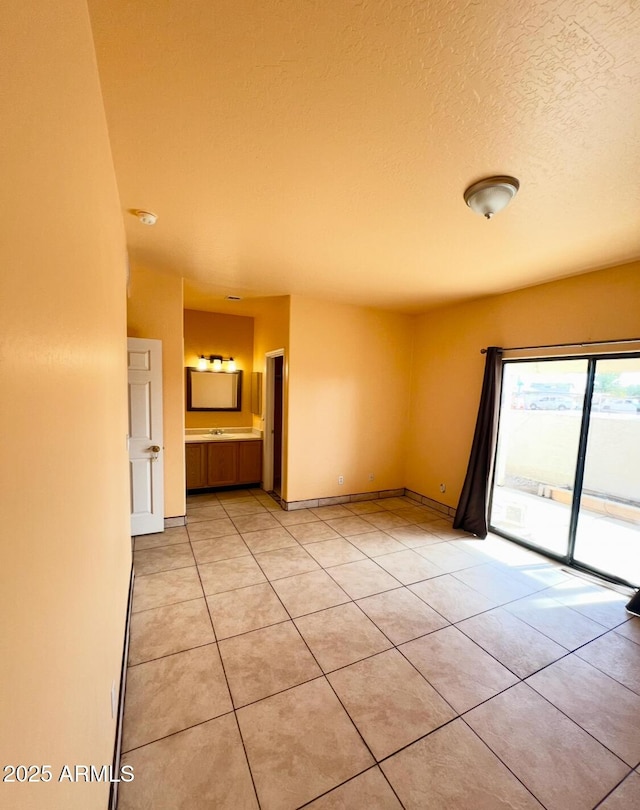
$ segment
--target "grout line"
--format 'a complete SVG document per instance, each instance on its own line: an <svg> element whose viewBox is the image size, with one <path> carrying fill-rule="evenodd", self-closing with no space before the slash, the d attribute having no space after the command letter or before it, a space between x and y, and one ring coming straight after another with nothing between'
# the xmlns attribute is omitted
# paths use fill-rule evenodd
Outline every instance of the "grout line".
<svg viewBox="0 0 640 810"><path fill-rule="evenodd" d="M396 791L395 787L394 787L389 778L382 768L378 764L378 768L380 772L392 791L399 803L402 808L406 810L406 805L401 801L400 797Z"/></svg>
<svg viewBox="0 0 640 810"><path fill-rule="evenodd" d="M258 809L260 810L261 805L255 781L251 765L246 748L246 746L238 718L237 711L234 707L233 712L238 732L243 749L248 770L251 780ZM226 671L225 673L225 679L226 677Z"/></svg>
<svg viewBox="0 0 640 810"><path fill-rule="evenodd" d="M627 686L615 677L601 668L600 666L578 656L577 657L581 660L608 677L634 694L640 697L640 692L632 688ZM579 648L578 648L570 654L576 653L580 649L587 646L593 642L588 642ZM604 635L615 632L614 630L610 630L603 634ZM601 636L594 640L598 640L604 636Z"/></svg>
<svg viewBox="0 0 640 810"><path fill-rule="evenodd" d="M476 731L466 720L462 715L461 717L462 721L466 726L478 739L496 758L512 775L534 799L538 803L544 808L547 808L538 797L533 792L503 760Z"/></svg>
<svg viewBox="0 0 640 810"><path fill-rule="evenodd" d="M503 667L513 674L520 682L544 669L557 661L561 660L572 653L563 647L564 653L557 658L555 658L547 664L543 665L537 669L523 677L518 674L514 669L504 662L499 659L492 651L487 649L466 632L464 628L457 626L467 620L465 619L457 623L452 625L483 652L492 658Z"/></svg>
<svg viewBox="0 0 640 810"><path fill-rule="evenodd" d="M230 560L243 558L249 556L250 552L247 547L247 553L235 554L230 557L222 557L218 559L214 560L196 560L196 565L207 565L212 563L221 562L226 562ZM201 542L200 540L196 542Z"/></svg>
<svg viewBox="0 0 640 810"><path fill-rule="evenodd" d="M402 587L403 585L396 577L391 574L384 568L380 564L376 562L375 558L370 558L366 558L373 563L382 573L390 577L398 583L397 587ZM328 567L323 569L339 586L340 584L336 578L331 574L331 570L337 568L348 565L352 565L357 563L364 562L364 560L356 561L350 563L345 563ZM392 587L383 589L380 593L396 589L396 585ZM351 597L354 598L365 598L365 596L360 597ZM369 594L373 596L377 594Z"/></svg>
<svg viewBox="0 0 640 810"><path fill-rule="evenodd" d="M329 687L332 688L320 664L294 621L286 606L280 597L280 595L269 581L269 584L272 591L276 596L287 616L289 616L288 622L289 620L293 626L315 662L321 674L310 680L316 680L320 678L324 678L329 683ZM238 724L238 729L240 729L240 724L237 715L237 709L235 709L236 715L236 721ZM253 781L253 773L251 770L251 764L249 763L249 769L252 781ZM294 689L303 684L296 684L295 686L289 687L289 689ZM248 763L249 759L245 746L245 755L247 758ZM257 791L255 787L255 781L254 783L254 790L256 790L256 798L257 796ZM241 740L242 738L242 732L240 731ZM302 683L309 683L309 681L305 681ZM257 565L261 564L256 560ZM353 725L353 720L349 717L352 723ZM360 733L356 727L356 731L360 734ZM259 700L263 700L266 698L262 698ZM243 747L244 745L244 738L243 740ZM368 751L370 749L366 746ZM287 689L282 691L288 691ZM271 698L271 695L267 696ZM375 762L375 757L373 757L373 758ZM220 657L222 660L222 655ZM361 739L362 735L360 735ZM226 669L225 674L226 676Z"/></svg>
<svg viewBox="0 0 640 810"><path fill-rule="evenodd" d="M150 576L154 574L165 573L176 570L181 570L187 568L194 567L195 563L195 557L193 562L187 565L178 565L173 567L156 570L143 573L138 572L136 575L138 578L146 576ZM135 568L135 557L134 559L134 570ZM162 548L168 548L167 546Z"/></svg>
<svg viewBox="0 0 640 810"><path fill-rule="evenodd" d="M233 712L236 725L243 749L247 766L252 783L257 804L259 809L261 807L253 774L246 749L245 743L240 726L235 708L235 704L224 662L217 638L214 622L209 605L208 601L205 593L205 605L209 618L216 643L217 650L226 686ZM199 568L196 564L201 586L204 594L204 586L201 579Z"/></svg>
<svg viewBox="0 0 640 810"><path fill-rule="evenodd" d="M400 799L393 786L377 763L376 761L373 765L358 773L352 776L321 794L313 798L304 804L299 806L296 810L303 810L308 807L316 801L327 796L347 784L369 772L378 769L396 797L400 806L405 810L405 806Z"/></svg>
<svg viewBox="0 0 640 810"><path fill-rule="evenodd" d="M456 709L452 706L428 680L415 666L413 662L409 661L393 642L375 622L375 621L371 619L357 603L355 599L351 598L351 603L357 605L357 606L366 619L370 621L389 642L391 646L385 650L378 651L368 656L361 658L356 661L346 664L341 667L336 668L327 672L325 672L323 668L320 664L308 643L301 632L296 623L294 619L289 612L286 606L282 601L276 591L276 594L280 600L283 607L289 616L293 624L296 628L305 645L314 659L320 670L323 675L321 676L316 676L316 678L310 680L318 679L318 677L324 677L329 684L336 697L340 703L343 709L351 721L352 724L356 730L362 741L371 755L375 763L379 762L378 761L366 742L363 736L349 712L347 708L342 701L340 697L336 691L328 677L329 675L351 666L362 661L370 659L389 651L392 649L396 649L411 666L417 671L421 678L425 680L443 700L447 705L449 705L454 713L454 717L448 722L450 722L458 716ZM280 691L288 691L295 688L302 684L296 684L296 685L289 687L286 689ZM400 588L404 588L408 590L407 586L403 585L400 582L400 587L392 590L399 590ZM324 608L323 609L313 612L315 613L319 613L332 608ZM413 740L404 747L414 744L418 740ZM253 702L257 703L266 698L261 698ZM396 751L388 756L392 756L399 752ZM326 569L322 568L326 573L330 573ZM395 791L390 784L394 793L395 795ZM437 729L432 729L431 733ZM306 683L310 681L306 681L302 683ZM334 607L340 607L338 606L331 606ZM312 614L305 614L308 615L314 615ZM371 595L377 595L376 593ZM348 603L342 603L347 605ZM299 618L304 618L302 617L296 617ZM431 632L436 632L435 630ZM439 729L442 725L438 727ZM387 778L387 782L389 781ZM386 774L385 777L386 780Z"/></svg>
<svg viewBox="0 0 640 810"><path fill-rule="evenodd" d="M523 681L523 684L533 690L536 694L547 702L550 706L558 711L572 723L584 732L626 766L633 770L634 766L625 761L622 756L613 751L608 745L597 738L587 729L582 726L578 721L573 718L533 686L525 681Z"/></svg>
<svg viewBox="0 0 640 810"><path fill-rule="evenodd" d="M163 603L155 606L135 611L132 611L132 616L166 607L170 607L176 605L194 601L204 598L204 596L198 596L187 599L183 599L176 602Z"/></svg>
<svg viewBox="0 0 640 810"><path fill-rule="evenodd" d="M377 759L351 715L328 677L328 673L326 673L303 635L297 625L293 622L300 637L314 659L329 687L340 704L343 710L351 723L362 743L371 757L375 764Z"/></svg>
<svg viewBox="0 0 640 810"><path fill-rule="evenodd" d="M366 749L371 756L374 762L376 762L376 758L364 739L360 731L348 712L342 701L328 678L324 670L310 646L298 627L286 606L273 586L272 587L282 606L303 643L309 652L316 664L321 674L319 677L323 677L333 692L352 724Z"/></svg>
<svg viewBox="0 0 640 810"><path fill-rule="evenodd" d="M145 551L152 551L158 549L164 549L174 547L182 546L188 544L189 541L188 534L187 537L182 541L178 543L173 543L169 542L163 543L145 548L141 548L137 549L134 542L132 549L134 553L139 553ZM134 541L139 537L143 537L145 535L141 535L134 537ZM184 528L186 533L186 525L183 527L177 527L180 528Z"/></svg>
<svg viewBox="0 0 640 810"><path fill-rule="evenodd" d="M150 658L145 661L140 661L136 664L128 664L126 669L135 669L138 667L142 667L146 664L151 664L157 661L161 661L166 658L170 658L174 655L181 655L192 650L200 650L204 647L209 647L213 644L216 644L215 637L213 641L208 641L203 644L197 644L193 647L188 647L184 650L176 650L175 652L165 653L164 655L160 655L156 658Z"/></svg>
<svg viewBox="0 0 640 810"><path fill-rule="evenodd" d="M216 644L215 637L215 631L214 633L214 640L199 644L195 644L194 646L166 653L150 659L146 659L142 661L139 661L133 664L129 664L127 668L129 669L162 660L169 657L187 652Z"/></svg>
<svg viewBox="0 0 640 810"><path fill-rule="evenodd" d="M597 810L602 807L605 801L631 776L636 772L633 768L629 773L622 778L598 803L593 810Z"/></svg>
<svg viewBox="0 0 640 810"><path fill-rule="evenodd" d="M233 713L233 709L231 709L222 713L177 730L161 736L157 738L141 744L122 752L124 755L147 747L163 740L173 737L182 733L183 732L200 726L222 717L229 715Z"/></svg>

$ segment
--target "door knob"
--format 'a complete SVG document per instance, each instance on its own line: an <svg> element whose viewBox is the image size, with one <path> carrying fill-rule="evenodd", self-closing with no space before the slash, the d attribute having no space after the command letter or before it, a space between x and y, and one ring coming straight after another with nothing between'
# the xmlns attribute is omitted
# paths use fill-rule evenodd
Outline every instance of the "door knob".
<svg viewBox="0 0 640 810"><path fill-rule="evenodd" d="M160 446L154 445L149 448L150 451L157 454L158 453L159 453L161 449Z"/></svg>

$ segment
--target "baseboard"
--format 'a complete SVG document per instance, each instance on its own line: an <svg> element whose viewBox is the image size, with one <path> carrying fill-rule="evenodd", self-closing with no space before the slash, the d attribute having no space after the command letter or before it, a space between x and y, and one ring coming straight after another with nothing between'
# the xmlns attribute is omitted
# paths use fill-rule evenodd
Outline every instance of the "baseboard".
<svg viewBox="0 0 640 810"><path fill-rule="evenodd" d="M352 502L358 502L377 499L403 496L405 491L403 488L380 491L348 494L339 496L325 497L295 501L290 501L280 500L280 504L282 508L288 511L293 511L306 508L317 508L325 506L337 505Z"/></svg>
<svg viewBox="0 0 640 810"><path fill-rule="evenodd" d="M274 492L267 492L285 511L293 511L308 508L313 508L387 498L405 496L421 504L429 507L449 517L455 517L456 509L419 493L405 488L400 488L373 492L356 493L337 496L295 501L287 501L281 498Z"/></svg>
<svg viewBox="0 0 640 810"><path fill-rule="evenodd" d="M411 490L405 488L405 495L415 501L451 517L455 517L456 509L433 499Z"/></svg>
<svg viewBox="0 0 640 810"><path fill-rule="evenodd" d="M128 658L134 582L134 570L132 564L130 578L123 648L117 717L113 760L111 773L117 777L119 773L122 744L122 735ZM118 781L112 781L110 789L108 810L116 810L118 798Z"/></svg>

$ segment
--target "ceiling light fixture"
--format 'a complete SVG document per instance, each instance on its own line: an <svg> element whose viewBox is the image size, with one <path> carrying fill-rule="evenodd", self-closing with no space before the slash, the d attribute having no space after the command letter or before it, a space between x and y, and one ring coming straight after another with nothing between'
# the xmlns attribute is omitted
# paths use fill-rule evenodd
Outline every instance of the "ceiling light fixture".
<svg viewBox="0 0 640 810"><path fill-rule="evenodd" d="M151 212L147 211L140 210L136 210L135 213L137 217L142 224L150 226L154 225L157 221L157 215Z"/></svg>
<svg viewBox="0 0 640 810"><path fill-rule="evenodd" d="M472 210L488 219L505 208L515 196L519 188L519 182L516 178L507 176L497 176L482 180L470 186L464 193L465 202Z"/></svg>

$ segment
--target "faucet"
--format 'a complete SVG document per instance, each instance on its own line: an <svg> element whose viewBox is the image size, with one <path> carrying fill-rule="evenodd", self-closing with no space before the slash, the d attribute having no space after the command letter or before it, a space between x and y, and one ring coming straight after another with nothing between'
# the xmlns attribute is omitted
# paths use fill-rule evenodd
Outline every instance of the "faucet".
<svg viewBox="0 0 640 810"><path fill-rule="evenodd" d="M223 435L225 431L221 428L212 428L209 432L213 435Z"/></svg>

